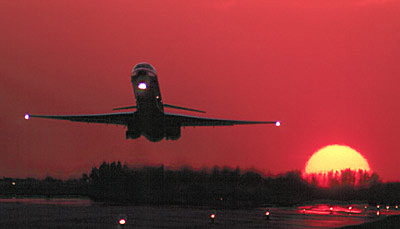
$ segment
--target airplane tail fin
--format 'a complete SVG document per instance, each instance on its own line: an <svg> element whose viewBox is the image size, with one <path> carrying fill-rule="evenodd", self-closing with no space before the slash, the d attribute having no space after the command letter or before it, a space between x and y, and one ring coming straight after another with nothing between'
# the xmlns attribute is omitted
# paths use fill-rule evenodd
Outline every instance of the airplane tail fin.
<svg viewBox="0 0 400 229"><path fill-rule="evenodd" d="M129 106L127 107L114 108L111 110L118 110L131 109L137 108L137 106Z"/></svg>
<svg viewBox="0 0 400 229"><path fill-rule="evenodd" d="M163 104L165 108L166 107L176 109L191 111L196 112L203 113L207 113L204 111L188 108L183 107L167 104ZM114 108L111 110L118 110L131 109L135 109L138 107L136 106L129 106L125 107Z"/></svg>
<svg viewBox="0 0 400 229"><path fill-rule="evenodd" d="M207 113L204 111L199 110L188 108L183 107L167 104L163 104L165 108L166 107L176 109L191 111L196 112L203 113Z"/></svg>

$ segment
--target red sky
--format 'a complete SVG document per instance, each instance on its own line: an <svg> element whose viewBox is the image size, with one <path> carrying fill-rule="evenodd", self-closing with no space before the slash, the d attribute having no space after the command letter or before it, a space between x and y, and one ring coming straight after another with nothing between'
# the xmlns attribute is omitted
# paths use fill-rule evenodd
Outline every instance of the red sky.
<svg viewBox="0 0 400 229"><path fill-rule="evenodd" d="M0 149L0 177L43 177L47 175L64 178L75 177L104 161L118 160L132 164L163 164L167 166L189 165L198 168L216 165L256 169L275 174L303 168L308 158L318 149L329 144L343 144L351 146L367 158L371 168L387 181L399 181L400 143L399 139L400 119L400 1L370 0L237 1L233 0L119 1L5 1L0 2ZM279 128L272 126L253 126L184 128L180 140L153 143L143 139L126 141L124 127L40 119L27 121L22 118L25 112L37 114L85 114L110 112L112 108L134 104L133 93L130 82L130 71L135 64L142 61L150 62L157 70L164 102L209 111L205 116L221 118L252 120L281 120L283 125Z"/></svg>

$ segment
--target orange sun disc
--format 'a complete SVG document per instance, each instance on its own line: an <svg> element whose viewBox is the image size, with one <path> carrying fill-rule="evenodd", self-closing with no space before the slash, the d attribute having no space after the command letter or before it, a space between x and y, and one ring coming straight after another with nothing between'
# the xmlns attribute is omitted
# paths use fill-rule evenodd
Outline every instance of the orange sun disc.
<svg viewBox="0 0 400 229"><path fill-rule="evenodd" d="M322 148L313 154L306 164L305 170L305 174L326 174L331 171L335 172L339 172L343 170L349 169L353 171L357 171L362 170L365 172L370 172L370 168L367 161L360 153L348 146L338 145L329 145Z"/></svg>

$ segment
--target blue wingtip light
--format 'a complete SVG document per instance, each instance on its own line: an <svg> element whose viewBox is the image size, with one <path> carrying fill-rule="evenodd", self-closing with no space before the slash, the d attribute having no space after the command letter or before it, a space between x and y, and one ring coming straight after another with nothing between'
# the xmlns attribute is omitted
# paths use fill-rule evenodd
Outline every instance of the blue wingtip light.
<svg viewBox="0 0 400 229"><path fill-rule="evenodd" d="M30 119L30 115L29 114L25 114L24 117L27 121L28 120Z"/></svg>
<svg viewBox="0 0 400 229"><path fill-rule="evenodd" d="M281 125L280 121L276 121L275 125L278 127Z"/></svg>

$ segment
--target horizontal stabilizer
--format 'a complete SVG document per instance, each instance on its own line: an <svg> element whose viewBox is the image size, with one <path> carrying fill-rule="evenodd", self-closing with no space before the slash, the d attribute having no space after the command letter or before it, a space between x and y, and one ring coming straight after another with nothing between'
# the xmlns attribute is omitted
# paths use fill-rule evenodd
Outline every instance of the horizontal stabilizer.
<svg viewBox="0 0 400 229"><path fill-rule="evenodd" d="M165 104L163 104L165 108L166 107L175 109L179 109L184 110L197 112L202 113L207 113L204 111L198 110L189 108L181 107L173 105Z"/></svg>
<svg viewBox="0 0 400 229"><path fill-rule="evenodd" d="M129 109L133 109L138 107L136 106L130 106L126 107L123 107L111 109L114 110L118 110Z"/></svg>

